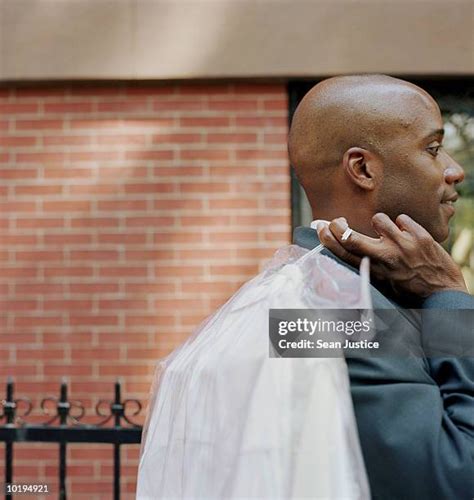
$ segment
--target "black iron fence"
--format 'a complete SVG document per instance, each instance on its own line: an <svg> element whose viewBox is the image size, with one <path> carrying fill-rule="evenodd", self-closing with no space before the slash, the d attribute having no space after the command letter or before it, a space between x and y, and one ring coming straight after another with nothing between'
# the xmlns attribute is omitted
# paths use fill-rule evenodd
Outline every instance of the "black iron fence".
<svg viewBox="0 0 474 500"><path fill-rule="evenodd" d="M85 410L81 402L68 399L68 384L64 378L61 384L59 397L47 397L41 400L40 408L47 420L39 424L28 423L25 419L33 409L31 401L25 397L14 397L14 380L9 378L6 385L6 397L0 403L0 442L5 442L5 499L11 499L15 483L13 465L14 443L36 442L59 443L59 500L67 499L66 483L67 471L66 451L68 443L108 443L113 445L113 454L114 466L113 483L114 499L118 500L120 496L121 445L139 444L141 440L142 427L130 420L141 412L142 406L138 400L128 399L122 401L120 380L115 383L113 400L100 400L95 407L97 422L93 424L84 424L79 421L85 416ZM126 414L128 407L132 408L130 416ZM12 486L7 491L7 484ZM106 426L110 422L114 426Z"/></svg>

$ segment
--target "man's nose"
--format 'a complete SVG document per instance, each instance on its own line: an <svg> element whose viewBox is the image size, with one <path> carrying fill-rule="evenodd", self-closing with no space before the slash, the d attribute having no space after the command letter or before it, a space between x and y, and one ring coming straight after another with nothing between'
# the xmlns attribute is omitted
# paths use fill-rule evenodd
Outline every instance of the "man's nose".
<svg viewBox="0 0 474 500"><path fill-rule="evenodd" d="M449 184L457 184L463 182L465 175L464 169L451 157L449 155L447 166L445 170L444 175L445 181Z"/></svg>

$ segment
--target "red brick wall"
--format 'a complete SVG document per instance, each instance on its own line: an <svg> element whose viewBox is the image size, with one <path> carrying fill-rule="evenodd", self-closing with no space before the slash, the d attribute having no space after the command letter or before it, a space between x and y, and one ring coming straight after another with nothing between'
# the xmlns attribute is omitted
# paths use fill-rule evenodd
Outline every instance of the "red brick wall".
<svg viewBox="0 0 474 500"><path fill-rule="evenodd" d="M259 264L290 239L290 191L286 148L287 99L284 85L237 84L213 85L180 85L137 87L118 85L99 87L0 88L0 401L7 374L16 377L16 394L32 397L36 403L40 396L57 393L61 375L69 378L71 398L83 401L89 415L98 399L112 396L114 379L124 377L123 397L135 397L146 403L154 362L184 340L200 320L222 303L240 284L257 272ZM70 473L69 488L74 498L110 498L112 470L110 446L73 445L69 452ZM15 457L15 480L56 483L57 471L55 445L20 446ZM123 488L133 499L138 451L138 445L123 450Z"/></svg>

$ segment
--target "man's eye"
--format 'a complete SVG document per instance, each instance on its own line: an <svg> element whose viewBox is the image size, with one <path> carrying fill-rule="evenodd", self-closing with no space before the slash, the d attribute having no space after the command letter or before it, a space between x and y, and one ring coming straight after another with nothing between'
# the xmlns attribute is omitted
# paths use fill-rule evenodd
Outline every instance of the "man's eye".
<svg viewBox="0 0 474 500"><path fill-rule="evenodd" d="M437 145L435 146L431 146L427 148L427 151L434 156L438 156L437 155L442 147L442 145Z"/></svg>

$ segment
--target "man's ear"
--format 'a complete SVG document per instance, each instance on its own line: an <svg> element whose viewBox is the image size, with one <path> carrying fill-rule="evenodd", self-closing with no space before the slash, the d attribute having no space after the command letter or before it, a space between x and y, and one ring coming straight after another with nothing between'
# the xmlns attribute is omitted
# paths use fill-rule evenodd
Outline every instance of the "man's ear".
<svg viewBox="0 0 474 500"><path fill-rule="evenodd" d="M363 148L357 147L352 147L345 152L343 156L343 167L345 175L356 185L362 189L367 190L374 190L380 177L381 169L382 165L380 159L373 153Z"/></svg>

